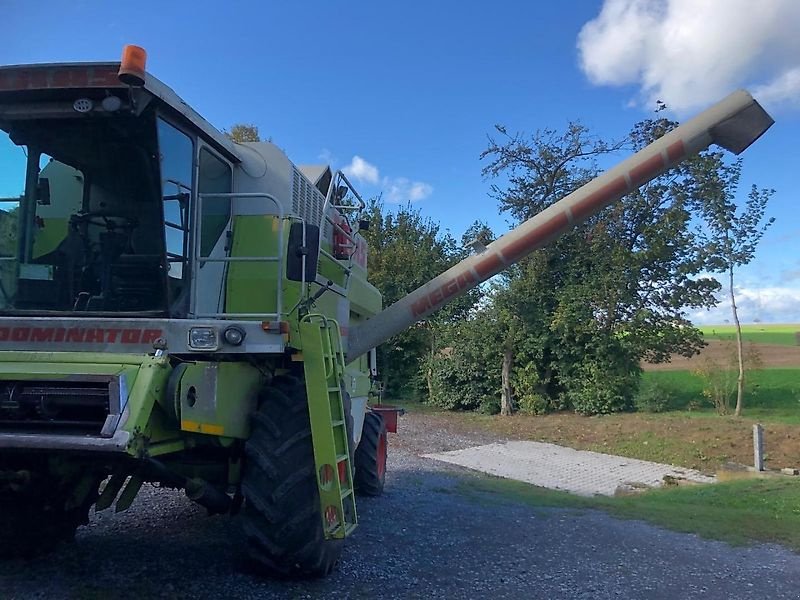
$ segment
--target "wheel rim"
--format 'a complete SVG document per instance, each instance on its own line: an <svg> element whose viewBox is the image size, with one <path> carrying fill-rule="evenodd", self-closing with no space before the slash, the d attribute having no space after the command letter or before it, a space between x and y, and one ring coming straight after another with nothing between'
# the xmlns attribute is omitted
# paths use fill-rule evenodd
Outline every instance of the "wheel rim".
<svg viewBox="0 0 800 600"><path fill-rule="evenodd" d="M383 479L386 469L387 452L386 433L384 432L379 437L377 451L377 473L379 478Z"/></svg>

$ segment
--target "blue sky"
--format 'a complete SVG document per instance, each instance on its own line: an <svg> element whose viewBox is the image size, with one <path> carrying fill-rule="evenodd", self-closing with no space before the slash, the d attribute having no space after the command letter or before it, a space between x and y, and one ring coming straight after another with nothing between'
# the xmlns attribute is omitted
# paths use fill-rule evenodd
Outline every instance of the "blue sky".
<svg viewBox="0 0 800 600"><path fill-rule="evenodd" d="M745 191L751 182L777 189L769 211L778 220L764 239L755 262L739 274L744 320L800 322L800 233L793 180L800 165L800 40L800 3L790 0L760 0L757 12L747 0L577 0L573 2L470 1L344 2L160 2L112 3L99 1L37 2L6 0L4 36L0 46L0 64L118 59L124 43L137 43L148 50L148 68L220 129L241 121L254 123L298 164L332 161L334 167L349 168L365 196L383 192L384 200L402 203L410 200L458 237L474 219L487 220L499 234L507 227L487 193L491 182L482 179L479 156L496 122L516 131L563 127L570 120L580 120L602 136L622 137L633 123L648 115L657 97L675 108L678 119L689 116L738 87L753 89L778 122L745 156ZM726 309L695 320L720 322L729 316Z"/></svg>

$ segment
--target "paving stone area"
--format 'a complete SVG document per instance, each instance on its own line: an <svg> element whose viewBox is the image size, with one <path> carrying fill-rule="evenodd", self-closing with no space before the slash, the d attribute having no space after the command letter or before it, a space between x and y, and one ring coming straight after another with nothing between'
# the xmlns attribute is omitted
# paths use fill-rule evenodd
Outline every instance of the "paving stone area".
<svg viewBox="0 0 800 600"><path fill-rule="evenodd" d="M715 478L706 476L697 471L646 461L588 451L582 451L547 443L524 441L511 441L503 443L496 443L447 452L423 455L424 457L458 465L493 475L517 480L551 489L561 490L585 496L602 495L614 495L617 490L644 486L655 487L663 484L665 476L701 483L713 483Z"/></svg>

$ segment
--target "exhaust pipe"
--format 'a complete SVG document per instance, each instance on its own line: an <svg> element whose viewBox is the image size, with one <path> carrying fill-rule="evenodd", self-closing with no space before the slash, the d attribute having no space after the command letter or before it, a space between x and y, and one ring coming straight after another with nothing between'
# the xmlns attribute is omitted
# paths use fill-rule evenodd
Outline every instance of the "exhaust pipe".
<svg viewBox="0 0 800 600"><path fill-rule="evenodd" d="M714 143L736 154L741 153L775 122L748 92L741 90L734 93L638 152L629 158L494 241L481 253L467 258L360 325L351 327L348 340L347 363L352 361L406 328L515 263L652 179Z"/></svg>

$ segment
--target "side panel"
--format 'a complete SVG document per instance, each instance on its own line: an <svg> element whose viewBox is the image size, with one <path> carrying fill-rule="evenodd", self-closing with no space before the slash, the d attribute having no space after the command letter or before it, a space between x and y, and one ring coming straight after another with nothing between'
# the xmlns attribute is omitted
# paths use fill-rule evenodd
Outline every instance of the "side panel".
<svg viewBox="0 0 800 600"><path fill-rule="evenodd" d="M246 363L214 362L203 362L186 366L176 391L177 400L179 404L180 424L183 431L226 437L247 439L250 433L250 415L256 410L258 393L263 383L263 377L257 369Z"/></svg>

